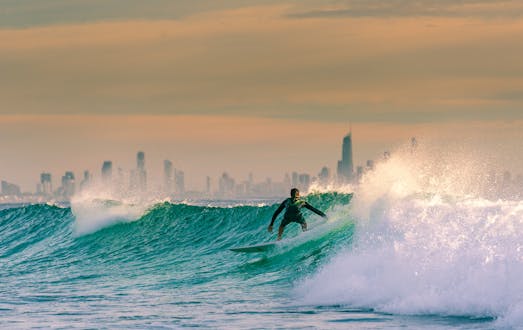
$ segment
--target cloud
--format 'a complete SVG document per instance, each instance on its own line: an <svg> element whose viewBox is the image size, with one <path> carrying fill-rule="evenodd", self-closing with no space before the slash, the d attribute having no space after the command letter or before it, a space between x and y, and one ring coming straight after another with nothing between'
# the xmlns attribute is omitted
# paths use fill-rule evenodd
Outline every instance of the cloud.
<svg viewBox="0 0 523 330"><path fill-rule="evenodd" d="M307 6L297 6L287 14L287 17L304 19L309 18L331 18L352 17L356 18L367 17L380 17L384 18L403 17L468 17L491 18L521 18L523 14L523 3L513 0L501 0L495 1L483 0L387 0L347 0L343 1L334 1L330 4L326 4L311 3Z"/></svg>
<svg viewBox="0 0 523 330"><path fill-rule="evenodd" d="M494 100L499 100L504 101L506 100L523 101L523 89L510 89L508 87L506 91L491 95L490 98Z"/></svg>
<svg viewBox="0 0 523 330"><path fill-rule="evenodd" d="M352 120L367 121L416 121L451 120L455 118L492 118L492 106L499 118L520 118L522 100L506 93L523 88L523 45L519 42L523 37L523 20L487 21L477 18L420 17L294 20L284 18L290 6L263 6L204 13L176 20L106 22L0 30L0 114L189 114L244 115L257 117L296 118L326 121ZM493 100L491 95L499 95L502 99Z"/></svg>
<svg viewBox="0 0 523 330"><path fill-rule="evenodd" d="M223 10L227 10L260 4L262 1L246 0L203 0L195 1L173 0L151 0L147 1L133 0L48 0L44 1L38 0L3 0L0 10L0 27L9 28L25 28L39 26L102 22L107 21L152 20L178 20L195 14ZM278 3L278 1L264 0L263 4Z"/></svg>
<svg viewBox="0 0 523 330"><path fill-rule="evenodd" d="M151 0L146 2L137 0L45 0L4 0L0 9L0 28L27 28L39 26L80 24L114 21L147 20L180 20L191 16L218 11L233 10L258 6L277 5L290 7L285 16L291 18L307 18L378 17L384 18L401 17L469 17L492 18L520 18L523 13L523 4L516 0L332 0L328 1L308 0L288 0L284 1L268 0L202 0L198 1L168 0Z"/></svg>

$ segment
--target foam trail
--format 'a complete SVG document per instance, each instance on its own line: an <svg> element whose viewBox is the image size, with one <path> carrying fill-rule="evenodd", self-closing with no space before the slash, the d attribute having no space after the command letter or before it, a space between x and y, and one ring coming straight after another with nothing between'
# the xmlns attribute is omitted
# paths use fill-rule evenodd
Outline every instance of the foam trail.
<svg viewBox="0 0 523 330"><path fill-rule="evenodd" d="M355 193L351 210L357 224L355 246L339 254L318 272L298 285L295 291L304 304L345 304L357 307L367 307L386 312L406 314L430 314L490 317L498 318L498 323L507 326L521 325L523 318L523 203L516 195L509 198L488 198L494 189L489 185L485 162L476 162L473 155L430 147L414 152L407 150L399 151L388 161L378 165L375 171L367 175Z"/></svg>

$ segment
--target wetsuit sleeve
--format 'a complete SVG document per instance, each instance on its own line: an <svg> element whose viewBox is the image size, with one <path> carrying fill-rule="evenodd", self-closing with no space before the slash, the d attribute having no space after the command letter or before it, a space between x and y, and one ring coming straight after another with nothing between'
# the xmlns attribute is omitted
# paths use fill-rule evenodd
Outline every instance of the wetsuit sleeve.
<svg viewBox="0 0 523 330"><path fill-rule="evenodd" d="M278 208L274 213L272 217L272 219L270 225L271 226L273 225L276 219L279 214L285 207L286 201L288 200L286 200L282 202Z"/></svg>
<svg viewBox="0 0 523 330"><path fill-rule="evenodd" d="M304 207L319 215L323 217L326 217L326 214L310 205L311 204L305 203Z"/></svg>

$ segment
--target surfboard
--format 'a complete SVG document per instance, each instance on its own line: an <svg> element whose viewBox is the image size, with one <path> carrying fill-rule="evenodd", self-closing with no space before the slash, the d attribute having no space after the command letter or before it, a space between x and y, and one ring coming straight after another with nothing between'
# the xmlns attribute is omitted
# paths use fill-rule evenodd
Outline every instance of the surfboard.
<svg viewBox="0 0 523 330"><path fill-rule="evenodd" d="M264 243L255 245L240 247L231 248L228 250L235 252L251 253L260 252L266 252L271 250L278 244L275 242L267 242L269 243Z"/></svg>

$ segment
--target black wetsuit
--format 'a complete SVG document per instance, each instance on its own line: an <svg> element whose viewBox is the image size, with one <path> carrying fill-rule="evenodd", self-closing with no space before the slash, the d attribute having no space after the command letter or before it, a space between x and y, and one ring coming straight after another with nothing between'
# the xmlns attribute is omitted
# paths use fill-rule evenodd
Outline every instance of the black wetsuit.
<svg viewBox="0 0 523 330"><path fill-rule="evenodd" d="M282 202L278 208L273 215L270 226L273 226L274 222L281 211L285 209L284 216L280 226L284 227L291 222L295 222L302 225L306 224L305 220L302 214L300 209L304 207L323 217L327 216L321 211L313 207L305 201L299 199L293 200L292 198L288 198Z"/></svg>

